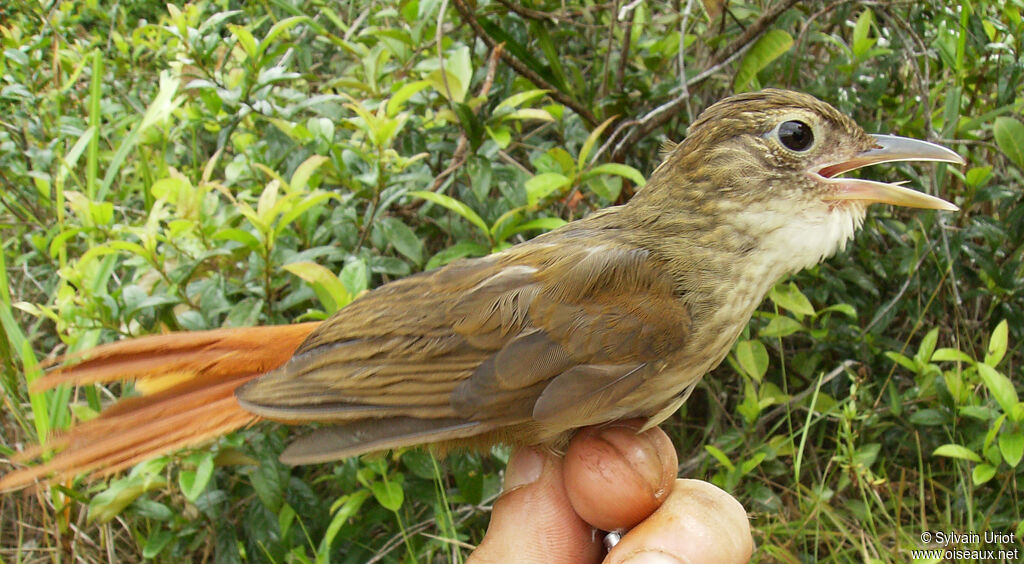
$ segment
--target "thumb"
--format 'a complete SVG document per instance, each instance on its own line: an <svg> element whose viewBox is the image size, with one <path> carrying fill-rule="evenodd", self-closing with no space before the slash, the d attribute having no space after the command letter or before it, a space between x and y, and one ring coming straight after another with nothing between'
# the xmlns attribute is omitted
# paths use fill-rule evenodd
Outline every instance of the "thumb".
<svg viewBox="0 0 1024 564"><path fill-rule="evenodd" d="M534 448L522 448L514 452L506 469L503 492L494 505L489 526L484 538L467 562L473 564L516 562L526 564L549 564L553 562L591 564L600 560L602 551L589 526L576 514L565 491L562 473L562 459L551 454Z"/></svg>

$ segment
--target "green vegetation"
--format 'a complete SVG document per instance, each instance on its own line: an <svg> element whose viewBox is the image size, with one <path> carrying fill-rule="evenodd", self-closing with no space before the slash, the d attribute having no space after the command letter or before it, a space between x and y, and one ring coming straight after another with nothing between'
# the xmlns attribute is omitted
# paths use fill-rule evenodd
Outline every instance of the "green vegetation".
<svg viewBox="0 0 1024 564"><path fill-rule="evenodd" d="M4 399L0 453L5 456L130 390L90 387L29 395L41 359L116 339L162 331L284 323L323 318L366 288L461 257L483 255L630 196L655 165L662 140L681 138L698 111L731 92L773 86L807 90L854 116L866 130L938 140L969 159L964 171L947 166L875 167L865 174L904 178L961 206L956 215L875 207L859 237L844 253L777 286L734 351L665 427L681 452L682 475L710 480L734 493L751 513L760 562L905 562L925 531L1024 532L1024 403L1020 402L1024 332L1024 55L1024 2L984 0L858 3L773 1L639 2L378 0L374 2L202 1L178 7L155 2L103 3L92 1L0 5L0 353ZM483 533L508 449L436 460L418 449L296 469L276 462L289 430L265 423L203 448L142 464L125 476L0 497L2 561L84 561L461 562Z"/></svg>

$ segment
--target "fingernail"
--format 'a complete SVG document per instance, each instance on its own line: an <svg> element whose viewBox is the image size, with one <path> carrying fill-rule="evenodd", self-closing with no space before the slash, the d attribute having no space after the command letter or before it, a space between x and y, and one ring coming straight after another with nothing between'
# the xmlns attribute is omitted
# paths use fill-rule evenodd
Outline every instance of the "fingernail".
<svg viewBox="0 0 1024 564"><path fill-rule="evenodd" d="M504 483L504 492L536 482L541 475L544 465L543 456L533 448L522 448L515 453L509 461L506 469Z"/></svg>
<svg viewBox="0 0 1024 564"><path fill-rule="evenodd" d="M622 564L682 564L680 560L669 554L658 551L645 551L632 555L622 562Z"/></svg>
<svg viewBox="0 0 1024 564"><path fill-rule="evenodd" d="M611 425L602 429L600 433L601 438L613 447L634 472L646 482L653 493L664 487L662 472L664 464L661 463L659 453L649 434L637 434L638 426L630 424L623 425Z"/></svg>

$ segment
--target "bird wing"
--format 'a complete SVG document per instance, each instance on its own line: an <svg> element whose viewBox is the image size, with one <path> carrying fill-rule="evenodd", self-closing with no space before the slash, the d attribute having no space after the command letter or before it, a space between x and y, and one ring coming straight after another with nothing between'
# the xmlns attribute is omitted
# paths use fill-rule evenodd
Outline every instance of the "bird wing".
<svg viewBox="0 0 1024 564"><path fill-rule="evenodd" d="M369 418L414 418L447 422L436 432L457 428L466 433L464 422L504 424L532 419L542 422L571 419L575 412L597 413L642 383L643 366L680 348L690 332L690 318L676 294L671 279L640 249L616 243L595 243L577 235L569 241L537 242L484 258L456 262L446 267L387 284L354 302L319 327L284 367L242 387L237 394L243 405L262 416L289 421L347 422Z"/></svg>

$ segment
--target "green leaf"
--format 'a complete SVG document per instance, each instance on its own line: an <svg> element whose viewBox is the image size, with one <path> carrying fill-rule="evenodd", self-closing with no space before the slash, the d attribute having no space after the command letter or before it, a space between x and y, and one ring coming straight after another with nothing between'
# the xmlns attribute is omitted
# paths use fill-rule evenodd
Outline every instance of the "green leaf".
<svg viewBox="0 0 1024 564"><path fill-rule="evenodd" d="M233 36L234 36L245 53L251 58L255 58L257 53L257 44L253 35L247 28L241 25L232 24L228 24L228 29Z"/></svg>
<svg viewBox="0 0 1024 564"><path fill-rule="evenodd" d="M935 362L942 361L953 361L973 363L973 359L968 355L957 349L951 348L939 348L932 354L931 361Z"/></svg>
<svg viewBox="0 0 1024 564"><path fill-rule="evenodd" d="M427 480L433 480L439 477L436 470L437 464L431 453L421 449L411 449L401 453L401 459L406 468L419 478Z"/></svg>
<svg viewBox="0 0 1024 564"><path fill-rule="evenodd" d="M285 502L278 513L278 528L282 537L286 537L291 526L297 514L294 508L286 502Z"/></svg>
<svg viewBox="0 0 1024 564"><path fill-rule="evenodd" d="M503 110L515 110L520 106L549 92L549 90L539 89L532 89L512 95L500 102L495 108L493 114L497 115Z"/></svg>
<svg viewBox="0 0 1024 564"><path fill-rule="evenodd" d="M584 186L591 192L595 194L607 202L613 202L617 200L621 192L623 182L621 177L605 176L593 176L585 181Z"/></svg>
<svg viewBox="0 0 1024 564"><path fill-rule="evenodd" d="M340 199L336 193L330 192L315 191L304 196L298 203L294 203L294 197L291 201L279 203L276 212L285 207L288 211L282 214L277 223L274 230L275 236L280 234L284 231L289 228L290 224L310 209L319 205L329 199Z"/></svg>
<svg viewBox="0 0 1024 564"><path fill-rule="evenodd" d="M731 471L735 470L735 465L731 462L726 454L720 449L712 445L705 445L705 450L723 466L728 470Z"/></svg>
<svg viewBox="0 0 1024 564"><path fill-rule="evenodd" d="M442 206L454 212L479 228L490 241L490 232L486 224L478 214L468 206L460 201L446 195L428 191L409 191L409 196L422 198Z"/></svg>
<svg viewBox="0 0 1024 564"><path fill-rule="evenodd" d="M93 497L89 503L88 522L105 523L118 516L124 509L145 492L164 488L168 483L161 475L150 473L141 473L113 481L107 489Z"/></svg>
<svg viewBox="0 0 1024 564"><path fill-rule="evenodd" d="M259 252L262 248L262 244L258 238L247 231L236 228L223 229L215 233L212 238L214 240L232 240L241 243L254 252Z"/></svg>
<svg viewBox="0 0 1024 564"><path fill-rule="evenodd" d="M369 271L366 262L362 259L356 259L347 262L343 268L339 277L349 294L354 299L369 287Z"/></svg>
<svg viewBox="0 0 1024 564"><path fill-rule="evenodd" d="M916 356L916 359L923 363L929 362L933 353L934 353L938 337L938 328L933 328L923 337Z"/></svg>
<svg viewBox="0 0 1024 564"><path fill-rule="evenodd" d="M298 166L292 176L289 186L292 191L305 191L309 179L316 170L322 165L329 160L327 156L313 155L308 158Z"/></svg>
<svg viewBox="0 0 1024 564"><path fill-rule="evenodd" d="M143 557L146 559L153 559L160 554L175 536L171 531L164 529L155 529L148 537L143 547Z"/></svg>
<svg viewBox="0 0 1024 564"><path fill-rule="evenodd" d="M834 311L842 314L854 320L857 320L857 315L856 308L849 304L843 303L839 303L827 307L820 311L819 314Z"/></svg>
<svg viewBox="0 0 1024 564"><path fill-rule="evenodd" d="M767 370L769 362L768 354L764 344L756 340L742 340L737 343L735 347L735 354L737 362L745 374L760 384Z"/></svg>
<svg viewBox="0 0 1024 564"><path fill-rule="evenodd" d="M534 108L522 108L509 113L502 117L502 121L513 120L527 120L531 119L549 122L554 120L553 116L546 110Z"/></svg>
<svg viewBox="0 0 1024 564"><path fill-rule="evenodd" d="M266 184L257 202L256 217L261 225L267 226L271 224L276 214L276 206L280 189L282 183L275 178Z"/></svg>
<svg viewBox="0 0 1024 564"><path fill-rule="evenodd" d="M313 262L303 261L284 265L282 268L298 276L311 285L326 313L332 313L351 301L352 298L345 286L335 274L326 268Z"/></svg>
<svg viewBox="0 0 1024 564"><path fill-rule="evenodd" d="M960 445L950 443L940 446L933 451L933 455L966 460L974 462L981 462L981 458L976 453L969 449Z"/></svg>
<svg viewBox="0 0 1024 564"><path fill-rule="evenodd" d="M870 443L858 447L853 457L855 463L863 466L869 468L874 464L878 457L881 447L881 443Z"/></svg>
<svg viewBox="0 0 1024 564"><path fill-rule="evenodd" d="M1004 154L1017 166L1024 169L1024 124L1017 120L1010 117L1002 116L997 118L994 123L993 130L994 136L997 144Z"/></svg>
<svg viewBox="0 0 1024 564"><path fill-rule="evenodd" d="M106 200L107 193L119 174L121 166L129 154L139 142L146 130L168 118L185 100L185 96L176 96L180 85L180 78L173 75L169 72L161 72L159 80L159 89L157 95L147 108L142 119L120 143L117 150L107 166L105 174L94 198L95 202Z"/></svg>
<svg viewBox="0 0 1024 564"><path fill-rule="evenodd" d="M803 325L799 322L787 316L779 315L771 318L769 322L759 333L759 337L784 337L800 331L804 329Z"/></svg>
<svg viewBox="0 0 1024 564"><path fill-rule="evenodd" d="M404 491L400 480L382 480L371 483L370 488L374 496L380 505L392 511L396 511L401 508L404 501Z"/></svg>
<svg viewBox="0 0 1024 564"><path fill-rule="evenodd" d="M990 337L986 354L983 363L993 368L996 367L1005 355L1008 344L1008 321L1004 319L998 324Z"/></svg>
<svg viewBox="0 0 1024 564"><path fill-rule="evenodd" d="M454 86L452 88L455 97L454 102L464 102L470 86L473 72L469 47L465 45L461 45L449 56L445 60L444 68L455 76L459 82L459 89L456 93Z"/></svg>
<svg viewBox="0 0 1024 564"><path fill-rule="evenodd" d="M976 167L969 169L965 175L965 185L972 188L979 188L983 186L993 177L992 166L985 166L983 167Z"/></svg>
<svg viewBox="0 0 1024 564"><path fill-rule="evenodd" d="M760 465L767 456L766 452L761 451L755 453L748 459L741 463L740 468L741 474L746 475Z"/></svg>
<svg viewBox="0 0 1024 564"><path fill-rule="evenodd" d="M795 283L790 282L786 284L776 284L769 293L770 299L779 307L790 311L800 316L806 315L815 316L815 310L808 299L798 288Z"/></svg>
<svg viewBox="0 0 1024 564"><path fill-rule="evenodd" d="M976 366L980 377L989 391L999 404L1003 411L1008 415L1013 413L1015 407L1019 401L1018 396L1010 379L987 364L979 362Z"/></svg>
<svg viewBox="0 0 1024 564"><path fill-rule="evenodd" d="M485 130L490 138L497 144L499 148L504 149L508 147L511 142L511 130L508 126L500 125L492 128L491 126L485 126Z"/></svg>
<svg viewBox="0 0 1024 564"><path fill-rule="evenodd" d="M424 269L429 270L442 266L460 258L471 256L482 256L487 255L490 250L489 246L482 245L471 241L462 241L433 255L428 261Z"/></svg>
<svg viewBox="0 0 1024 564"><path fill-rule="evenodd" d="M394 246L397 251L411 260L417 265L421 265L423 260L423 242L416 236L415 232L401 221L394 217L388 217L383 219L379 224L386 239Z"/></svg>
<svg viewBox="0 0 1024 564"><path fill-rule="evenodd" d="M542 217L518 225L513 229L512 233L519 233L532 230L550 231L558 228L568 223L564 219L556 217Z"/></svg>
<svg viewBox="0 0 1024 564"><path fill-rule="evenodd" d="M1019 430L1014 432L1004 432L999 434L998 441L998 446L1004 460L1012 467L1016 468L1024 455L1024 432Z"/></svg>
<svg viewBox="0 0 1024 564"><path fill-rule="evenodd" d="M332 542L341 528L353 517L357 514L363 504L371 495L368 490L361 489L351 494L343 496L336 501L331 509L334 513L328 526L324 533L317 550L317 564L330 562L330 550Z"/></svg>
<svg viewBox="0 0 1024 564"><path fill-rule="evenodd" d="M564 148L556 146L546 151L544 156L541 160L542 166L538 164L538 171L543 172L560 172L570 177L574 177L578 171L575 159ZM559 169L556 169L550 164L557 164Z"/></svg>
<svg viewBox="0 0 1024 564"><path fill-rule="evenodd" d="M267 34L257 47L257 56L261 58L270 45L283 33L289 29L300 23L310 21L309 16L293 16L281 20L275 23L270 29Z"/></svg>
<svg viewBox="0 0 1024 564"><path fill-rule="evenodd" d="M853 31L852 51L856 58L863 58L874 45L877 41L869 37L871 26L873 19L873 13L870 9L866 8L858 18Z"/></svg>
<svg viewBox="0 0 1024 564"><path fill-rule="evenodd" d="M936 409L929 408L919 410L911 414L908 419L911 424L924 426L938 426L946 424L948 419L944 413Z"/></svg>
<svg viewBox="0 0 1024 564"><path fill-rule="evenodd" d="M471 107L463 103L453 103L453 109L470 143L471 148L474 152L483 143L484 125L474 112Z"/></svg>
<svg viewBox="0 0 1024 564"><path fill-rule="evenodd" d="M972 481L975 486L981 485L991 480L994 476L996 471L995 467L987 463L977 464L972 472Z"/></svg>
<svg viewBox="0 0 1024 564"><path fill-rule="evenodd" d="M581 148L578 156L577 165L579 170L584 169L588 160L589 154L605 129L613 122L616 116L612 116L597 126L588 136Z"/></svg>
<svg viewBox="0 0 1024 564"><path fill-rule="evenodd" d="M747 90L756 74L777 58L789 50L793 43L793 38L786 32L778 29L774 29L767 32L762 36L757 41L744 56L734 79L733 88L735 92L742 92Z"/></svg>
<svg viewBox="0 0 1024 564"><path fill-rule="evenodd" d="M997 411L993 408L986 406L979 406L969 405L958 408L958 411L960 415L973 418L982 421L989 421L995 419L999 416Z"/></svg>
<svg viewBox="0 0 1024 564"><path fill-rule="evenodd" d="M533 207L540 201L552 193L569 185L571 181L569 177L559 173L548 172L538 174L526 181L525 186L528 204Z"/></svg>
<svg viewBox="0 0 1024 564"><path fill-rule="evenodd" d="M633 167L618 163L603 163L592 168L583 175L584 179L601 174L608 174L620 176L631 180L637 187L641 187L645 185L646 181L642 173Z"/></svg>
<svg viewBox="0 0 1024 564"><path fill-rule="evenodd" d="M446 69L444 73L439 69L429 74L425 79L437 92L450 101L460 103L464 101L464 97L460 96L464 89L459 79L453 73Z"/></svg>
<svg viewBox="0 0 1024 564"><path fill-rule="evenodd" d="M399 113L406 102L417 93L430 86L432 84L425 80L421 80L404 84L391 96L387 103L386 110L386 115L393 118Z"/></svg>
<svg viewBox="0 0 1024 564"><path fill-rule="evenodd" d="M207 486L212 476L214 468L214 458L212 452L206 452L201 455L199 464L195 470L184 470L179 473L179 485L183 494L189 502L194 502Z"/></svg>

